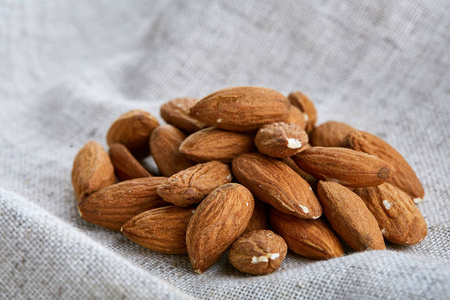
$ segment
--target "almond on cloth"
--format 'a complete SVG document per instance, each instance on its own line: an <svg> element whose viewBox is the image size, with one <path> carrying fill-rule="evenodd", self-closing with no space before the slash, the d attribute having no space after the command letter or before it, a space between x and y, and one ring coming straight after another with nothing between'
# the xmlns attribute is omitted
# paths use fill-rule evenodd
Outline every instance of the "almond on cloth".
<svg viewBox="0 0 450 300"><path fill-rule="evenodd" d="M355 130L353 127L343 122L332 121L328 121L314 128L310 135L310 143L312 146L333 147L344 147L346 143L346 138L348 134Z"/></svg>
<svg viewBox="0 0 450 300"><path fill-rule="evenodd" d="M323 209L323 212L331 226L346 243L352 248L357 251L374 250L381 250L385 249L385 245L382 233L375 218L359 196L345 187L335 182L327 181L319 181L317 188L317 194Z"/></svg>
<svg viewBox="0 0 450 300"><path fill-rule="evenodd" d="M337 147L312 147L303 151L292 157L296 164L304 171L321 180L334 181L349 187L362 187L375 186L383 183L390 179L394 176L395 172L394 168L387 162L377 157L360 152L345 148Z"/></svg>
<svg viewBox="0 0 450 300"><path fill-rule="evenodd" d="M396 175L388 180L388 182L401 189L410 195L416 203L421 201L424 196L424 190L417 176L412 168L399 152L379 137L363 131L354 131L346 138L346 144L349 148L379 157L392 165L396 171Z"/></svg>
<svg viewBox="0 0 450 300"><path fill-rule="evenodd" d="M306 123L305 131L309 133L314 129L317 119L317 111L315 107L313 102L303 93L296 91L298 92L293 92L288 95L288 99L292 106L299 108L303 112Z"/></svg>
<svg viewBox="0 0 450 300"><path fill-rule="evenodd" d="M166 206L148 210L133 217L122 226L121 231L126 237L136 243L154 251L169 254L187 254L186 239L186 232L187 226L195 208L184 208L173 206Z"/></svg>
<svg viewBox="0 0 450 300"><path fill-rule="evenodd" d="M205 124L191 117L187 113L188 109L195 105L199 100L195 98L183 97L173 99L167 102L160 107L160 114L163 119L169 124L174 126L183 131L187 133L192 133L197 131L205 127Z"/></svg>
<svg viewBox="0 0 450 300"><path fill-rule="evenodd" d="M231 162L233 158L242 153L247 153L256 151L254 143L254 136L249 134L227 131L219 129L213 127L209 127L201 130L188 136L179 147L179 151L191 160L200 163L214 160L222 162Z"/></svg>
<svg viewBox="0 0 450 300"><path fill-rule="evenodd" d="M272 207L269 212L270 218L270 222L275 232L284 238L290 250L302 256L313 259L326 259L343 256L344 254L344 249L338 237L328 224L324 220L320 219L315 220L301 219L294 216L283 213Z"/></svg>
<svg viewBox="0 0 450 300"><path fill-rule="evenodd" d="M108 131L106 139L109 146L115 143L120 143L127 147L127 148L137 159L146 158L150 153L149 144L149 138L152 132L159 124L158 120L148 112L141 110L132 110L125 113L112 123Z"/></svg>
<svg viewBox="0 0 450 300"><path fill-rule="evenodd" d="M265 230L270 229L269 218L269 205L266 203L261 201L256 198L254 200L254 208L253 213L249 222L245 230L244 229L244 233L247 233L254 230Z"/></svg>
<svg viewBox="0 0 450 300"><path fill-rule="evenodd" d="M241 236L231 247L228 257L230 262L235 268L244 273L258 275L263 275L271 273L275 271L279 268L285 257L287 252L287 245L283 238L269 230L255 230Z"/></svg>
<svg viewBox="0 0 450 300"><path fill-rule="evenodd" d="M214 264L228 249L243 232L249 223L254 207L254 200L250 191L242 185L234 183L228 183L216 189L207 196L198 206L190 220L187 228L186 239L188 254L194 271L201 274Z"/></svg>
<svg viewBox="0 0 450 300"><path fill-rule="evenodd" d="M118 179L121 181L132 179L152 176L139 162L123 144L115 143L110 146L109 151L109 155L114 166L115 173Z"/></svg>
<svg viewBox="0 0 450 300"><path fill-rule="evenodd" d="M145 211L154 208L171 205L160 198L156 191L158 186L168 178L164 177L146 177L144 178L134 179L121 182L104 188L94 193L87 197L79 204L78 208L81 218L96 225L109 229L119 231L122 225L132 217Z"/></svg>
<svg viewBox="0 0 450 300"><path fill-rule="evenodd" d="M255 137L255 144L259 152L268 155L272 157L281 158L292 156L300 152L302 147L303 146L308 143L308 134L298 125L290 123L278 122L265 125L259 129Z"/></svg>
<svg viewBox="0 0 450 300"><path fill-rule="evenodd" d="M152 133L150 140L150 148L155 162L161 175L168 177L180 171L195 165L195 163L179 152L179 147L186 137L186 136L182 131L171 125L163 125L156 128Z"/></svg>
<svg viewBox="0 0 450 300"><path fill-rule="evenodd" d="M230 167L226 164L216 161L213 161L202 164L198 164L174 174L158 187L157 192L165 201L175 204L177 206L184 207L201 202L206 196L216 188L224 184L231 182L232 176Z"/></svg>
<svg viewBox="0 0 450 300"><path fill-rule="evenodd" d="M263 87L241 86L243 87L237 87L225 88L209 95L202 99L195 105L189 109L189 115L204 123L221 129L238 132L255 131L262 126L269 123L285 121L289 114L290 104L286 97L277 91Z"/></svg>
<svg viewBox="0 0 450 300"><path fill-rule="evenodd" d="M291 105L290 108L288 117L285 122L288 123L292 123L300 126L304 131L306 127L306 122L304 113L298 108L295 106Z"/></svg>
<svg viewBox="0 0 450 300"><path fill-rule="evenodd" d="M71 179L75 195L79 204L86 196L87 196L98 190L113 184L116 183L116 178L113 165L108 154L98 142L90 141L80 149L75 158L73 164Z"/></svg>
<svg viewBox="0 0 450 300"><path fill-rule="evenodd" d="M427 236L427 225L419 209L414 203L410 196L398 188L388 183L383 184L375 187L359 188L354 191L360 196L376 219L383 235L385 239L393 243L403 245L412 245L420 242Z"/></svg>
<svg viewBox="0 0 450 300"><path fill-rule="evenodd" d="M232 163L232 171L237 180L246 187L260 200L268 203L279 210L296 216L300 218L313 219L319 218L322 213L321 207L314 193L308 183L298 174L283 162L258 153L250 153L248 154L242 154L235 158Z"/></svg>

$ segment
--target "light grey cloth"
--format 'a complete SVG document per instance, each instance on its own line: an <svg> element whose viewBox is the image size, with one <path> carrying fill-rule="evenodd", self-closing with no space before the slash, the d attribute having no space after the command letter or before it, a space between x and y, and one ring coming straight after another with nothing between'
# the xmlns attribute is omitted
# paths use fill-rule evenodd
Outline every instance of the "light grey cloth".
<svg viewBox="0 0 450 300"><path fill-rule="evenodd" d="M0 225L0 299L178 299L191 297L210 299L448 299L450 295L449 157L450 73L450 1L240 1L234 0L212 1L44 1L0 0ZM341 258L324 261L311 261L290 252L278 272L265 276L246 276L235 270L224 257L203 275L193 274L186 255L165 255L153 252L131 242L122 235L89 224L79 218L70 180L72 162L79 149L89 140L96 140L106 147L105 136L109 125L121 114L131 109L145 109L159 118L159 106L169 99L181 96L202 97L219 89L237 85L254 85L270 87L286 94L297 89L305 92L316 104L320 123L330 120L342 121L382 137L401 152L416 171L425 188L426 197L419 207L427 220L429 235L420 245L406 247L389 244L386 251L351 253Z"/></svg>

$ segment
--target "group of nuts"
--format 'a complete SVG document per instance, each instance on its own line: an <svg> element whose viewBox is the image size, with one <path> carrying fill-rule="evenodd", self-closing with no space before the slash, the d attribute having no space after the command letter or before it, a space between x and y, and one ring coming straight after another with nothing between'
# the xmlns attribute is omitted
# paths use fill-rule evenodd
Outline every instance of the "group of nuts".
<svg viewBox="0 0 450 300"><path fill-rule="evenodd" d="M72 181L81 218L102 227L121 232L129 239L151 250L169 254L188 254L193 270L199 273L204 272L229 250L228 259L240 271L250 274L268 274L278 269L285 257L288 249L302 256L313 259L328 259L344 255L343 241L356 251L385 249L385 240L399 245L408 245L420 243L427 235L427 224L416 205L424 195L424 190L412 168L396 150L383 140L369 133L357 130L345 123L330 121L316 127L317 114L314 104L302 92L293 92L287 97L272 89L260 87L234 87L217 91L200 100L192 98L178 98L161 105L160 115L169 125L160 125L157 119L149 113L141 110L129 111L118 118L111 126L107 134L108 153L95 141L88 142L75 157L72 173ZM152 175L140 162L151 154L160 174Z"/></svg>

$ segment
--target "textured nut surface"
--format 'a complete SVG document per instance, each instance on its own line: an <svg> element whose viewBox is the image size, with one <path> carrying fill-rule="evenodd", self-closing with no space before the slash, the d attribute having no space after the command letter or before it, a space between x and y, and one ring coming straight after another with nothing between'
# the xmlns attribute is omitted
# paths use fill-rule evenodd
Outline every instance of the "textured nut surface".
<svg viewBox="0 0 450 300"><path fill-rule="evenodd" d="M311 133L310 139L310 143L312 146L335 147L344 147L346 142L346 136L356 129L351 126L342 122L332 121L328 121L314 128L314 129Z"/></svg>
<svg viewBox="0 0 450 300"><path fill-rule="evenodd" d="M249 134L226 131L212 127L208 127L188 136L180 146L180 152L193 161L200 163L215 160L223 162L231 162L233 158L242 153L246 153L255 151L254 140L254 136Z"/></svg>
<svg viewBox="0 0 450 300"><path fill-rule="evenodd" d="M192 133L197 131L205 127L205 124L191 117L187 113L188 109L195 105L199 100L195 98L183 97L173 99L164 104L160 108L160 114L163 119L169 124L174 126L183 131L188 133Z"/></svg>
<svg viewBox="0 0 450 300"><path fill-rule="evenodd" d="M117 177L120 181L151 176L151 175L139 162L123 144L115 143L110 146L109 151L109 155L112 162L114 166L114 170Z"/></svg>
<svg viewBox="0 0 450 300"><path fill-rule="evenodd" d="M84 145L77 154L74 160L71 176L71 180L78 203L82 202L82 199L96 191L113 184L116 182L116 178L114 174L114 168L107 153L100 144L94 141L90 141Z"/></svg>
<svg viewBox="0 0 450 300"><path fill-rule="evenodd" d="M288 99L290 101L291 105L295 106L301 110L304 114L305 119L306 123L305 131L309 133L310 132L314 129L317 119L317 111L315 107L313 102L304 94L300 92L293 92L289 94Z"/></svg>
<svg viewBox="0 0 450 300"><path fill-rule="evenodd" d="M272 89L261 87L242 86L244 87L235 87L223 89L209 95L202 99L194 106L189 111L189 115L209 125L226 130L240 132L251 131L255 131L263 125L268 123L284 121L288 118L290 104L284 95Z"/></svg>
<svg viewBox="0 0 450 300"><path fill-rule="evenodd" d="M273 272L279 268L285 257L287 252L287 246L282 237L269 230L255 230L241 236L232 246L229 252L229 261L235 268L244 273L259 275L268 274Z"/></svg>
<svg viewBox="0 0 450 300"><path fill-rule="evenodd" d="M410 245L419 243L427 236L427 225L420 211L408 194L388 183L385 183L376 187L361 188L355 189L355 193L360 196L376 219L383 235L387 240L393 243L403 245Z"/></svg>
<svg viewBox="0 0 450 300"><path fill-rule="evenodd" d="M394 168L387 162L377 157L360 152L345 148L337 147L312 147L303 151L292 157L296 164L304 171L319 179L323 180L334 181L346 186L353 187L362 187L375 186L383 183L393 177L395 172Z"/></svg>
<svg viewBox="0 0 450 300"><path fill-rule="evenodd" d="M181 171L173 175L165 182L158 187L157 192L165 201L175 204L177 206L185 207L200 202L212 191L216 188L224 184L231 182L232 178L230 167L226 164L216 161L212 161L202 164L198 164L187 169Z"/></svg>
<svg viewBox="0 0 450 300"><path fill-rule="evenodd" d="M154 116L147 112L142 110L132 110L122 115L116 120L113 122L108 131L106 139L109 146L115 143L120 143L126 146L129 151L138 159L148 156L150 152L149 145L149 138L152 132L159 124L158 120Z"/></svg>
<svg viewBox="0 0 450 300"><path fill-rule="evenodd" d="M298 125L290 123L277 122L275 123L267 124L260 128L257 133L255 139L255 144L259 152L270 156L280 158L292 156L300 152L303 146L308 143L308 134Z"/></svg>
<svg viewBox="0 0 450 300"><path fill-rule="evenodd" d="M244 231L245 234L254 230L265 230L270 228L269 219L269 205L255 198L254 201L255 204L252 216L245 230Z"/></svg>
<svg viewBox="0 0 450 300"><path fill-rule="evenodd" d="M270 214L270 222L275 232L284 238L290 250L300 255L313 259L326 259L343 256L344 255L344 251L339 239L335 233L324 220L320 219L314 220L299 219L294 216L283 213L271 207L269 214Z"/></svg>
<svg viewBox="0 0 450 300"><path fill-rule="evenodd" d="M316 197L308 183L299 175L288 166L282 162L273 158L268 157L258 153L252 153L250 154L241 154L233 160L232 169L234 175L240 183L247 187L257 198L273 206L279 210L296 216L300 218L319 218L322 212L320 205Z"/></svg>
<svg viewBox="0 0 450 300"><path fill-rule="evenodd" d="M167 206L148 210L133 217L122 226L121 231L128 238L134 242L154 251L170 254L187 254L186 241L186 232L187 226L195 208L183 208L172 206Z"/></svg>
<svg viewBox="0 0 450 300"><path fill-rule="evenodd" d="M358 195L351 191L347 188L337 183L328 181L319 181L317 188L317 194L323 209L324 214L332 227L350 247L357 251L374 250L380 250L385 249L385 246L382 233L375 218Z"/></svg>
<svg viewBox="0 0 450 300"><path fill-rule="evenodd" d="M243 232L247 226L251 217L254 206L254 200L252 195L249 190L240 184L228 183L216 189L207 196L198 206L189 222L187 229L186 238L187 248L191 264L195 272L202 273L214 264L228 249L233 243Z"/></svg>

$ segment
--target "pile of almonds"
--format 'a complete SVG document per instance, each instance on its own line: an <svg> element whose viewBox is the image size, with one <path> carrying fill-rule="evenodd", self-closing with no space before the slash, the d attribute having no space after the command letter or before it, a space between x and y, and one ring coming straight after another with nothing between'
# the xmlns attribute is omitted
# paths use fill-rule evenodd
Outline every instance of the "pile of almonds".
<svg viewBox="0 0 450 300"><path fill-rule="evenodd" d="M278 269L285 257L288 249L302 256L313 259L328 259L344 255L344 242L357 251L385 249L385 240L400 245L410 245L420 243L427 235L427 224L416 205L424 195L424 191L414 171L401 155L385 141L369 133L357 130L346 123L330 121L316 127L317 114L313 102L300 92L293 92L287 97L272 89L259 87L234 87L218 91L199 100L192 98L178 98L161 105L160 115L169 125L159 125L158 120L148 112L136 109L123 114L110 127L106 137L109 148L109 154L96 141L89 141L78 153L73 163L72 181L80 215L85 221L113 230L120 231L129 239L151 250L169 254L188 254L193 270L199 273L204 272L229 250L228 257L232 265L242 272L253 274L268 274ZM158 176L151 173L140 162L151 154L159 172Z"/></svg>

